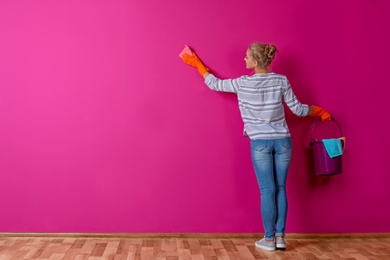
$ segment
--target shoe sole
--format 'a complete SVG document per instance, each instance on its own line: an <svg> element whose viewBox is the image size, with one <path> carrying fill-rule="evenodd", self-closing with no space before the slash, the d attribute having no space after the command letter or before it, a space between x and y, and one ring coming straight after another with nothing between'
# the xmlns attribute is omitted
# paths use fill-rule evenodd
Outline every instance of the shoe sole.
<svg viewBox="0 0 390 260"><path fill-rule="evenodd" d="M256 247L262 249L269 251L275 251L276 249L277 248L272 248L263 246L259 245L261 246L255 244Z"/></svg>
<svg viewBox="0 0 390 260"><path fill-rule="evenodd" d="M283 250L287 249L286 248L286 245L284 244L276 244L276 249Z"/></svg>

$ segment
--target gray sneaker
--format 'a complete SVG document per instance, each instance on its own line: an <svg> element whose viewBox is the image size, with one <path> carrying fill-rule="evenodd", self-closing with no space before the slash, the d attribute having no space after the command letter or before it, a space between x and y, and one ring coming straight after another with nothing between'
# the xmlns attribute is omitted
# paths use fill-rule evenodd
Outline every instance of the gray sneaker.
<svg viewBox="0 0 390 260"><path fill-rule="evenodd" d="M286 245L285 241L283 237L277 237L276 240L276 249L286 249Z"/></svg>
<svg viewBox="0 0 390 260"><path fill-rule="evenodd" d="M255 246L258 248L259 248L269 251L274 251L276 249L274 240L267 240L264 238L260 240L255 242Z"/></svg>

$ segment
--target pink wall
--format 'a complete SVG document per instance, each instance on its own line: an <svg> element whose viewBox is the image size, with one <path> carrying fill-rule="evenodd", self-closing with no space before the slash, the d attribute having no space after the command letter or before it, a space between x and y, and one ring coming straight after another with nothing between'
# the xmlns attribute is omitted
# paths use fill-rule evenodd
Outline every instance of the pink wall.
<svg viewBox="0 0 390 260"><path fill-rule="evenodd" d="M293 136L294 150L288 185L289 207L288 232L300 233L317 232L390 232L390 188L389 140L387 136L388 86L389 40L386 33L389 22L389 1L329 1L290 0L270 1L249 0L241 1L164 1L118 0L24 1L2 0L0 7L0 232L263 232L259 205L260 197L250 158L248 139L242 137L242 124L234 95L212 92L203 83L196 70L185 65L177 56L185 44L192 46L207 65L222 78L235 77L248 73L243 60L247 46L254 41L274 42L280 49L272 69L288 76L301 102L324 106L338 119L347 138L347 148L343 157L343 174L331 177L315 177L309 146L309 129L314 118L297 118L289 112L287 118Z"/></svg>

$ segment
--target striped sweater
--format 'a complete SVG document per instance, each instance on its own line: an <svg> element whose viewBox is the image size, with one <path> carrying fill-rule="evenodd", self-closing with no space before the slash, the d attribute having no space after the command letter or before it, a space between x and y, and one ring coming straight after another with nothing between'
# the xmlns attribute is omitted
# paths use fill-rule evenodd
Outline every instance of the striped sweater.
<svg viewBox="0 0 390 260"><path fill-rule="evenodd" d="M265 74L255 74L251 76L244 76L234 79L230 79L222 80L216 77L212 73L205 78L206 85L212 90L226 92L232 92L237 94L239 107L244 125L244 129L249 138L254 139L277 139L290 137L290 133L286 122L282 100L283 100L293 113L299 116L307 116L309 107L308 105L300 103L294 93L286 76L274 73L269 73Z"/></svg>

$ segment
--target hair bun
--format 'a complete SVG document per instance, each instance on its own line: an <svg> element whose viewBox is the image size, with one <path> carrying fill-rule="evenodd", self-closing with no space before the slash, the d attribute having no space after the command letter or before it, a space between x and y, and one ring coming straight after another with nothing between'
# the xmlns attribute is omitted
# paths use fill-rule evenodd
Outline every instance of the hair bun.
<svg viewBox="0 0 390 260"><path fill-rule="evenodd" d="M257 61L258 61L260 67L268 67L272 62L276 54L277 50L276 46L272 44L266 44L258 42L257 43L253 43L248 47L251 52L252 57Z"/></svg>
<svg viewBox="0 0 390 260"><path fill-rule="evenodd" d="M274 58L276 51L276 46L271 44L265 44L264 47L264 55L270 59L272 60Z"/></svg>

